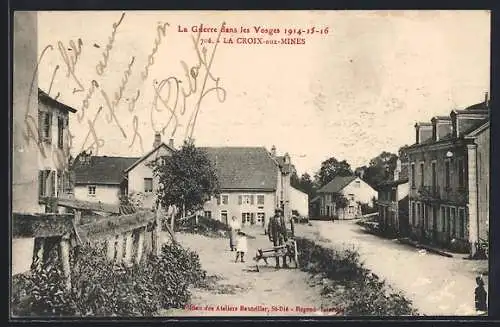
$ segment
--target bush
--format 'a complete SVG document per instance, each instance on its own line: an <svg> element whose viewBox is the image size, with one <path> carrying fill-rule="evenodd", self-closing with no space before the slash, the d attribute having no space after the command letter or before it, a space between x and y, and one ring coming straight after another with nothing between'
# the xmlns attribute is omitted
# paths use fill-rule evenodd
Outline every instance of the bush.
<svg viewBox="0 0 500 327"><path fill-rule="evenodd" d="M344 315L369 316L380 316L411 315L417 313L412 307L412 303L399 293L394 292L382 281L363 266L359 259L359 253L353 249L347 249L339 250L323 247L308 239L297 238L297 245L300 249L299 260L302 264L302 270L327 278L329 282L323 283L323 296L333 295L333 299L337 295L338 301L335 305L343 308Z"/></svg>
<svg viewBox="0 0 500 327"><path fill-rule="evenodd" d="M84 247L72 256L72 290L68 291L63 288L62 272L55 265L49 265L30 274L15 276L13 287L13 314L17 316L151 316L161 309L178 308L183 307L190 299L189 286L201 284L206 275L201 266L198 255L177 245L168 244L163 246L160 256L144 256L140 265L127 266L123 264L115 264L107 260L103 247Z"/></svg>
<svg viewBox="0 0 500 327"><path fill-rule="evenodd" d="M229 227L224 223L218 220L207 218L202 216L198 218L197 224L195 217L182 221L179 225L179 230L190 233L194 233L203 235L211 237L220 237L225 235L225 232L229 231Z"/></svg>

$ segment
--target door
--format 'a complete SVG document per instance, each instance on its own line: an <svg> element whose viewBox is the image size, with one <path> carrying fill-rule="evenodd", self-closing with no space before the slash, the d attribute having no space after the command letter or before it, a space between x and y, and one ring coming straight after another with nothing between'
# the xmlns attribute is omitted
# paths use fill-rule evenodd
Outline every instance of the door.
<svg viewBox="0 0 500 327"><path fill-rule="evenodd" d="M227 211L223 210L225 211L221 211L221 215L220 217L221 219L220 218L221 222L222 222L226 224L228 224L228 216Z"/></svg>

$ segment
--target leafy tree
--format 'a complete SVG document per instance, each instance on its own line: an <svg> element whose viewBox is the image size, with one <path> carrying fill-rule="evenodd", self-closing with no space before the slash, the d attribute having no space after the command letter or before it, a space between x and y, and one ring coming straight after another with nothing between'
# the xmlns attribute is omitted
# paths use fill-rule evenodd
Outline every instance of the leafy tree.
<svg viewBox="0 0 500 327"><path fill-rule="evenodd" d="M394 171L396 167L398 156L395 154L385 151L384 151L376 157L371 160L368 167L367 166L365 170L362 166L356 170L360 171L364 171L363 178L367 183L376 188L379 184L389 179L393 178Z"/></svg>
<svg viewBox="0 0 500 327"><path fill-rule="evenodd" d="M345 160L339 161L334 157L332 157L322 162L321 167L319 171L315 176L316 181L319 186L324 186L332 180L337 176L349 176L353 175L353 171L352 171L349 163Z"/></svg>
<svg viewBox="0 0 500 327"><path fill-rule="evenodd" d="M192 142L186 141L181 149L164 158L163 163L154 165L154 175L159 177L158 199L164 208L174 205L179 208L183 208L188 211L195 211L201 209L203 205L210 196L219 194L219 183L215 167L206 154L196 148Z"/></svg>

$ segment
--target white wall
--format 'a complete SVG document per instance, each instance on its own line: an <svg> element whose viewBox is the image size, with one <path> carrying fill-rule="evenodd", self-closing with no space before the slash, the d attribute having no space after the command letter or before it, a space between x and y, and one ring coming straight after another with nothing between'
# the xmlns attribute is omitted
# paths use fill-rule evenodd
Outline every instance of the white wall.
<svg viewBox="0 0 500 327"><path fill-rule="evenodd" d="M275 192L227 192L221 191L221 195L228 195L228 205L221 204L217 206L217 200L215 197L209 201L206 202L204 206L204 211L211 211L212 218L219 220L221 216L220 214L221 210L227 210L229 220L232 216L236 216L241 223L242 213L246 212L251 213L255 213L255 215L259 212L264 212L266 222L273 215L276 204ZM250 194L254 195L254 204L238 204L238 195ZM256 195L264 195L264 205L258 205L256 201Z"/></svg>
<svg viewBox="0 0 500 327"><path fill-rule="evenodd" d="M297 210L301 216L309 217L309 207L308 203L309 203L308 195L292 187L290 187L290 204L291 210Z"/></svg>
<svg viewBox="0 0 500 327"><path fill-rule="evenodd" d="M372 199L373 197L377 198L377 192L368 184L359 178L359 177L354 180L341 191L347 198L349 194L354 194L355 202L359 202L372 205ZM360 182L358 183L355 182Z"/></svg>
<svg viewBox="0 0 500 327"><path fill-rule="evenodd" d="M74 191L75 199L84 201L95 202L99 202L109 204L119 204L120 187L117 185L96 185L95 197L88 194L88 185L76 185Z"/></svg>
<svg viewBox="0 0 500 327"><path fill-rule="evenodd" d="M171 151L165 147L160 147L156 152L151 154L148 158L140 163L130 171L128 173L128 194L137 193L143 193L143 206L149 208L153 206L154 198L154 192L148 193L144 193L144 178L153 178L153 169L146 165L150 163L158 158L163 156L170 155ZM158 181L153 179L153 189L157 189L158 185Z"/></svg>

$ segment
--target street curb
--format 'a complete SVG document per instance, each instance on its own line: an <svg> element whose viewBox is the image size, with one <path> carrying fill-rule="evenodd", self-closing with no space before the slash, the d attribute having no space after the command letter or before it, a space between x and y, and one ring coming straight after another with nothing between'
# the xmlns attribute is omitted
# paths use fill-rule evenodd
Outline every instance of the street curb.
<svg viewBox="0 0 500 327"><path fill-rule="evenodd" d="M425 245L417 243L419 242L412 241L407 238L401 238L397 240L401 243L409 245L416 247L414 248L421 248L426 250L432 253L451 258L455 256L447 252Z"/></svg>

